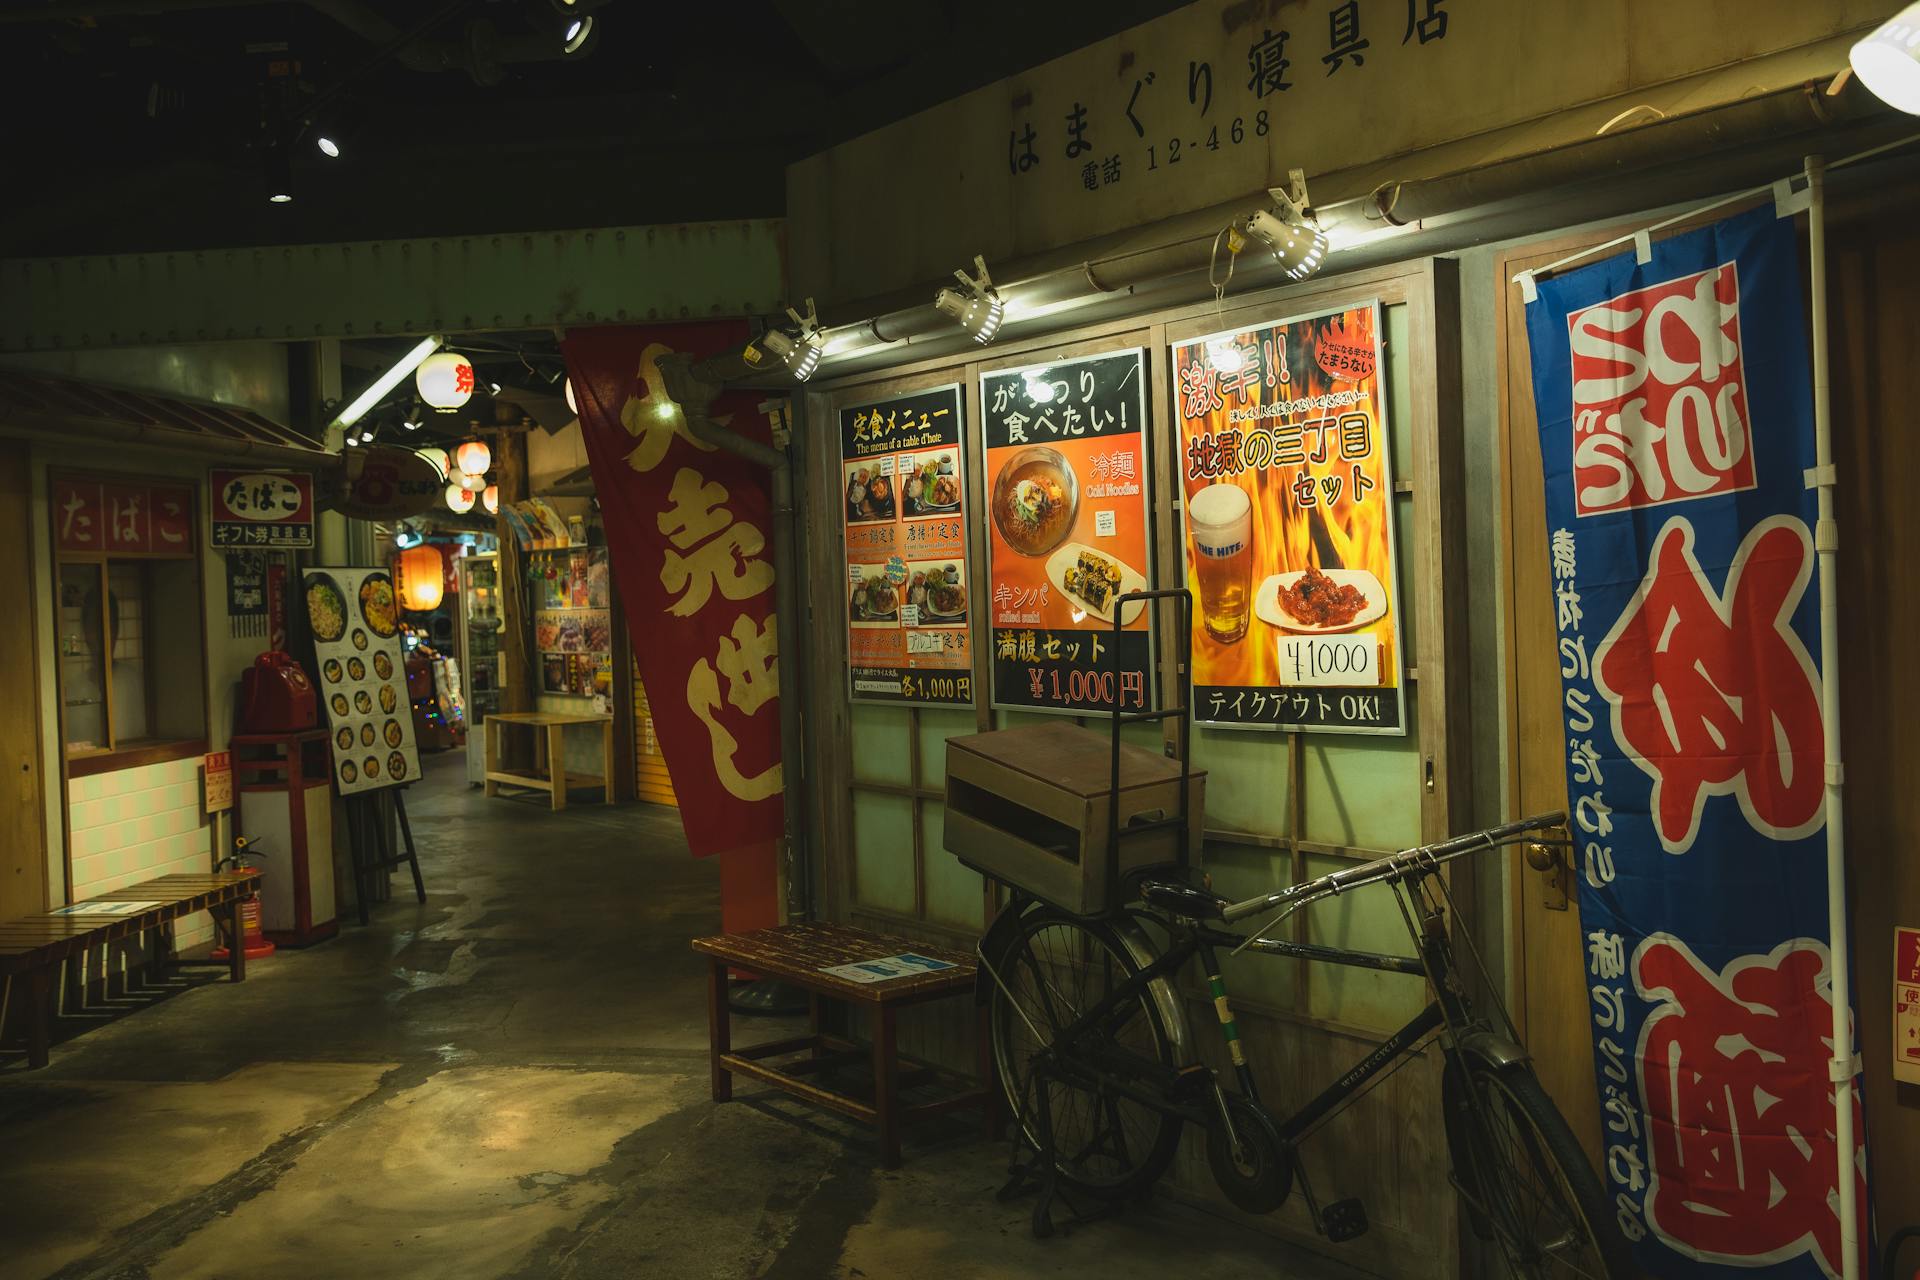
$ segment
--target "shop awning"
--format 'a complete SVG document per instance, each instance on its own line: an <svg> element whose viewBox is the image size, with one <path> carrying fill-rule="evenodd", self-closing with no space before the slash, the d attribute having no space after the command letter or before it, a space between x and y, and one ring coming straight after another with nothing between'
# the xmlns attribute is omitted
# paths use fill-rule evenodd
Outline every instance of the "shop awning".
<svg viewBox="0 0 1920 1280"><path fill-rule="evenodd" d="M250 409L156 394L24 371L0 370L0 434L105 439L176 449L203 455L307 463L331 456L319 440L275 422Z"/></svg>

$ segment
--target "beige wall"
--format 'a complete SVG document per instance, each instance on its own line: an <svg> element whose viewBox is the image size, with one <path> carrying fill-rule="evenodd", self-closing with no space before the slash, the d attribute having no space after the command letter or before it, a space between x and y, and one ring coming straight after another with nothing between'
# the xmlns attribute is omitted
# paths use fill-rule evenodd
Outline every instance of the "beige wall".
<svg viewBox="0 0 1920 1280"><path fill-rule="evenodd" d="M1328 73L1329 5L1283 0L1204 1L854 140L790 167L788 179L790 266L794 295L846 302L944 279L980 252L993 264L1101 237L1283 185L1289 168L1304 168L1319 199L1364 193L1383 180L1471 168L1551 142L1589 137L1624 107L1644 102L1669 114L1697 110L1838 71L1848 38L1900 7L1891 0L1441 0L1447 34L1423 44L1417 32L1406 43L1406 4L1361 3L1364 65L1349 62ZM1257 97L1249 86L1249 54L1265 33L1287 31L1288 89ZM1085 153L1068 159L1068 116L1078 104L1086 107ZM1018 150L1031 123L1036 164L1010 172L1009 142ZM1529 123L1553 116L1544 133ZM1084 169L1096 161L1091 189Z"/></svg>

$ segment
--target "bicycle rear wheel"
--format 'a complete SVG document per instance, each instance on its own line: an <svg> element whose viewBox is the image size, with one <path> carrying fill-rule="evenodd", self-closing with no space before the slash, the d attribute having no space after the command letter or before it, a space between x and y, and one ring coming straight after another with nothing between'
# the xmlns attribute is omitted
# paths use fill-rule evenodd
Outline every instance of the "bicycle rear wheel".
<svg viewBox="0 0 1920 1280"><path fill-rule="evenodd" d="M1635 1274L1628 1247L1618 1230L1610 1203L1581 1146L1530 1068L1520 1064L1499 1064L1466 1051L1448 1062L1443 1081L1443 1100L1449 1145L1461 1194L1467 1202L1469 1222L1477 1235L1491 1242L1505 1263L1506 1274L1531 1280L1627 1280Z"/></svg>
<svg viewBox="0 0 1920 1280"><path fill-rule="evenodd" d="M1044 1084L1060 1180L1096 1198L1123 1200L1147 1189L1170 1163L1179 1139L1181 1120L1124 1096L1111 1086L1114 1077L1135 1067L1172 1069L1174 1056L1168 1032L1152 999L1145 990L1117 1006L1098 1036L1097 1054L1054 1053ZM1056 1047L1057 1035L1139 970L1126 945L1110 926L1043 907L1024 918L994 965L1005 987L994 985L990 1023L996 1067L1012 1114L1019 1118L1027 1142L1038 1150L1041 1137L1028 1089L1035 1057Z"/></svg>

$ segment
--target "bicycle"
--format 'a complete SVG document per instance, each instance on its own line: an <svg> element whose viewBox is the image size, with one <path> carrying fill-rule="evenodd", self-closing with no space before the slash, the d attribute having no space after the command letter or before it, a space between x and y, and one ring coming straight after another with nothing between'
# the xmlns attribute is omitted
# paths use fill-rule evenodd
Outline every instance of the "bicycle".
<svg viewBox="0 0 1920 1280"><path fill-rule="evenodd" d="M1130 1200L1153 1183L1171 1162L1184 1122L1205 1128L1209 1169L1226 1197L1242 1210L1261 1214L1279 1208L1299 1179L1317 1227L1331 1240L1351 1239L1367 1229L1357 1200L1318 1206L1295 1154L1299 1143L1437 1033L1443 1059L1442 1097L1454 1182L1476 1235L1497 1245L1514 1275L1613 1278L1633 1274L1606 1195L1572 1132L1536 1078L1523 1048L1474 1015L1445 921L1451 900L1437 870L1445 861L1508 845L1564 823L1564 815L1551 813L1412 849L1238 903L1176 881L1142 880L1141 902L1101 916L1077 916L1029 897L1010 904L980 944L982 966L992 980L990 1024L995 1065L1025 1141L1045 1163L1035 1229L1047 1234L1049 1203L1059 1182L1102 1202ZM1425 977L1432 997L1420 1012L1293 1115L1278 1120L1263 1108L1231 1010L1217 955L1222 947ZM1294 911L1356 887L1391 884L1419 954L1387 955L1264 936ZM1221 1022L1238 1092L1224 1090L1214 1070L1191 1061L1185 1017L1171 978L1198 956ZM1252 936L1219 927L1272 911L1278 913ZM1172 942L1156 952L1139 923L1150 915Z"/></svg>

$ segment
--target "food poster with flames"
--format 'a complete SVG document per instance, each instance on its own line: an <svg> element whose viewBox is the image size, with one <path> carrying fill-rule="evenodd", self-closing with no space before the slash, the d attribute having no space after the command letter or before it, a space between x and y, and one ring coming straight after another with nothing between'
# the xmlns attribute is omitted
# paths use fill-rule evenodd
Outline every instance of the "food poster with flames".
<svg viewBox="0 0 1920 1280"><path fill-rule="evenodd" d="M1128 603L1117 638L1114 629L1117 598L1152 586L1144 352L1133 350L984 373L981 388L988 517L993 706L1071 712L1146 709L1151 698L1152 637L1145 603Z"/></svg>
<svg viewBox="0 0 1920 1280"><path fill-rule="evenodd" d="M841 409L841 498L845 531L851 696L857 701L970 707L974 703L965 510L966 506L962 388L954 384Z"/></svg>
<svg viewBox="0 0 1920 1280"><path fill-rule="evenodd" d="M1195 721L1224 727L1405 734L1390 460L1377 301L1358 306L1199 338L1173 347L1174 397L1179 420L1187 585L1194 595L1193 710Z"/></svg>
<svg viewBox="0 0 1920 1280"><path fill-rule="evenodd" d="M336 789L342 797L413 781L420 770L400 636L398 606L391 577L384 569L334 567L306 570L304 577L307 612L319 670L318 695L326 713Z"/></svg>

